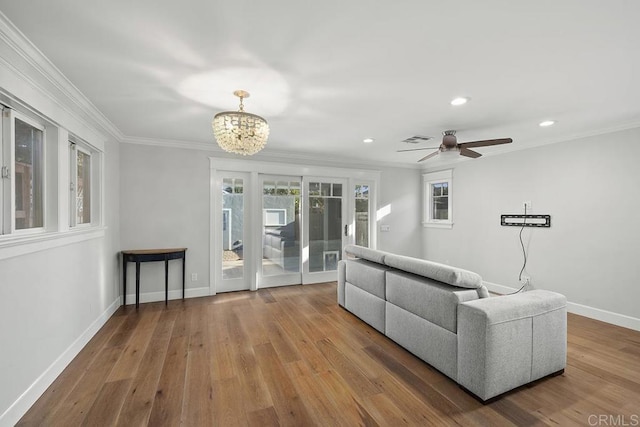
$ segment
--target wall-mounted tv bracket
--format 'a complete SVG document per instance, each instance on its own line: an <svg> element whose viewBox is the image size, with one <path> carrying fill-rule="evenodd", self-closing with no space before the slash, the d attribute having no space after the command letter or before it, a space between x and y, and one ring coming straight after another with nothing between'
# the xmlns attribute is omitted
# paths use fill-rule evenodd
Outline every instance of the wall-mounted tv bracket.
<svg viewBox="0 0 640 427"><path fill-rule="evenodd" d="M525 215L521 214L502 214L501 217L501 226L538 227L549 228L551 224L551 219L550 215L533 215L529 214Z"/></svg>

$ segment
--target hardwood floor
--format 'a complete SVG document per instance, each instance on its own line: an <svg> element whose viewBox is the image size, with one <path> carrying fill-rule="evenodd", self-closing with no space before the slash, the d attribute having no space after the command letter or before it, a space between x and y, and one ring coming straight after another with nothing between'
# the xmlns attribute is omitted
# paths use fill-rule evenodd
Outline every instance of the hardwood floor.
<svg viewBox="0 0 640 427"><path fill-rule="evenodd" d="M490 404L484 406L449 379L336 305L336 283L296 286L224 294L202 298L141 305L140 309L121 307L28 412L17 425L32 426L120 425L125 426L175 426L292 425L303 426L366 425L478 425L491 426L514 425L637 425L640 420L640 333L574 315L568 315L568 365L564 374L515 391Z"/></svg>

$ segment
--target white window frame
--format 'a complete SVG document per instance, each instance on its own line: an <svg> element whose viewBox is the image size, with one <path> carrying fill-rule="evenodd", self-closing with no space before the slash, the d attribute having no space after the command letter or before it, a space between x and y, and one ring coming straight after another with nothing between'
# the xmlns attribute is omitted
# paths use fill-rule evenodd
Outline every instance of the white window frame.
<svg viewBox="0 0 640 427"><path fill-rule="evenodd" d="M2 179L1 221L0 236L25 236L44 233L47 228L48 204L47 158L48 160L46 125L22 113L11 108L3 107L2 114L2 152L0 156L1 166L8 168L8 176ZM21 229L16 229L16 191L15 184L16 180L15 169L15 120L19 120L41 131L42 135L42 215L43 226Z"/></svg>
<svg viewBox="0 0 640 427"><path fill-rule="evenodd" d="M423 174L423 227L442 228L452 228L453 226L453 172L452 168L447 170L432 172ZM433 198L432 185L442 183L447 183L448 191L448 219L446 220L437 219L433 218Z"/></svg>

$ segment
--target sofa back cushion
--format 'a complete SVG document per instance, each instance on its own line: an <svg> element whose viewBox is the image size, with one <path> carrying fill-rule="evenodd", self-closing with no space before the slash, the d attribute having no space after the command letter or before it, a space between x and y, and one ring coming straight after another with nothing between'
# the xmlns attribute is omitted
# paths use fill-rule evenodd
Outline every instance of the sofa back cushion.
<svg viewBox="0 0 640 427"><path fill-rule="evenodd" d="M479 289L483 286L481 277L476 273L458 268L425 260L404 256L392 254L387 254L384 258L384 263L388 266L448 284L453 286L472 289Z"/></svg>
<svg viewBox="0 0 640 427"><path fill-rule="evenodd" d="M385 272L390 268L380 264L368 261L364 259L349 259L345 260L346 266L346 282L366 291L382 299L385 299Z"/></svg>
<svg viewBox="0 0 640 427"><path fill-rule="evenodd" d="M454 333L457 333L457 307L459 303L478 299L478 290L450 286L432 279L396 270L388 270L386 274L386 298L388 302L393 304Z"/></svg>

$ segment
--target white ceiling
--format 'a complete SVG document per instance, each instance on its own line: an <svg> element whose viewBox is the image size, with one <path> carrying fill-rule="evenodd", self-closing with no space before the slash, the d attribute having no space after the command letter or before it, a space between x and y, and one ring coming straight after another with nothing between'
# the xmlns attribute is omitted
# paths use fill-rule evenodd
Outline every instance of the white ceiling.
<svg viewBox="0 0 640 427"><path fill-rule="evenodd" d="M163 0L65 0L0 0L0 10L77 86L128 139L145 138L215 144L209 123L216 112L237 109L236 88L251 92L244 109L267 118L272 132L264 154L293 153L309 156L377 162L413 164L428 152L396 153L397 149L414 148L400 141L415 135L435 136L438 146L442 130L457 129L459 142L490 138L513 137L513 145L477 149L485 155L640 125L640 1L630 0L449 1L281 0L263 1ZM468 104L455 108L448 103L458 95L472 98ZM544 119L558 120L555 126L541 129L537 124ZM366 136L376 139L371 145L361 142Z"/></svg>

